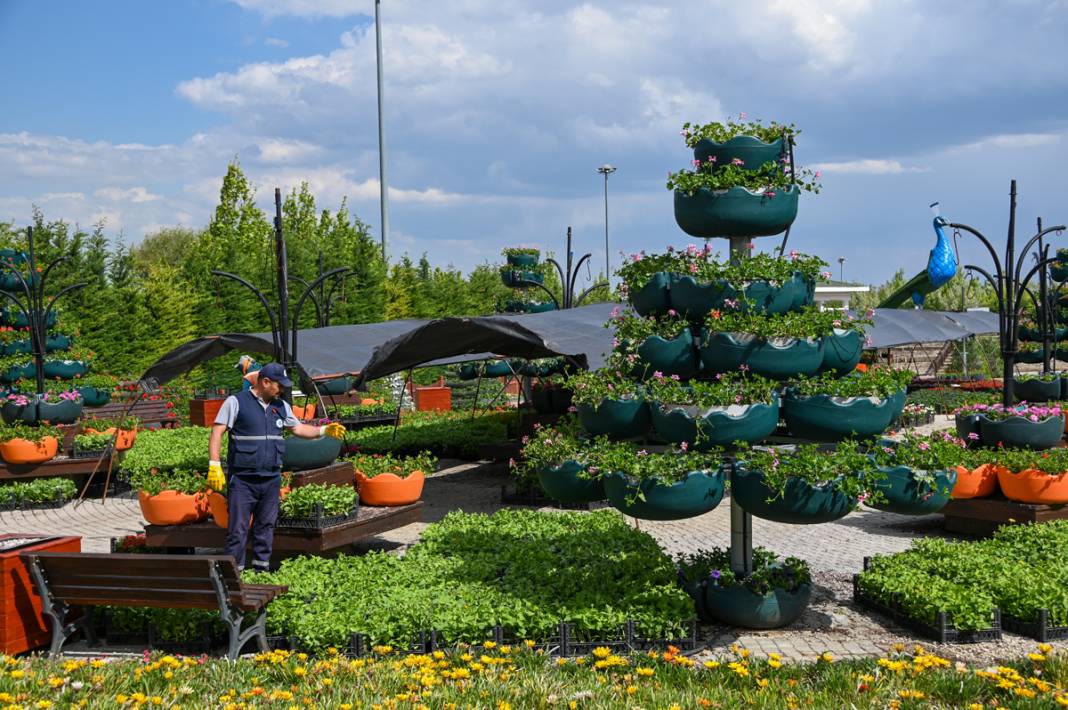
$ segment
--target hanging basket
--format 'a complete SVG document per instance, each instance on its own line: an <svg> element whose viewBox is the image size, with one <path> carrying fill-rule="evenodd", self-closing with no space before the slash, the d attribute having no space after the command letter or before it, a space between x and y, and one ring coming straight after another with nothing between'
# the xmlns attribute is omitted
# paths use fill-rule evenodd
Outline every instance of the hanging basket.
<svg viewBox="0 0 1068 710"><path fill-rule="evenodd" d="M640 396L629 399L620 400L604 398L596 408L586 404L578 404L577 412L580 423L587 432L594 436L606 435L614 439L627 439L645 435L650 426L651 420L648 406L644 398Z"/></svg>
<svg viewBox="0 0 1068 710"><path fill-rule="evenodd" d="M733 187L727 190L712 190L701 188L691 195L679 190L674 191L674 211L677 224L683 231L692 236L704 238L723 237L754 237L780 234L792 224L797 214L799 190L795 185L786 190L776 190L773 195L752 192L742 187Z"/></svg>
<svg viewBox="0 0 1068 710"><path fill-rule="evenodd" d="M791 524L814 524L830 522L842 518L856 507L857 500L842 493L831 482L817 487L799 478L790 478L782 495L768 487L764 482L764 472L750 470L742 464L737 464L731 476L731 496L743 509L755 516L772 521Z"/></svg>
<svg viewBox="0 0 1068 710"><path fill-rule="evenodd" d="M12 425L19 422L32 424L38 422L38 407L39 401L34 395L28 396L29 402L24 405L17 404L10 400L5 400L0 408L0 416L5 424Z"/></svg>
<svg viewBox="0 0 1068 710"><path fill-rule="evenodd" d="M30 323L26 316L21 309L13 307L9 307L2 310L3 319L6 324L18 328L22 328L29 327ZM46 328L52 328L56 325L57 312L53 309L44 320Z"/></svg>
<svg viewBox="0 0 1068 710"><path fill-rule="evenodd" d="M981 413L977 418L981 443L985 446L1003 446L1007 448L1028 448L1034 450L1042 450L1054 447L1061 439L1065 430L1065 419L1064 414L1034 422L1024 417L1013 417L1002 420L991 420Z"/></svg>
<svg viewBox="0 0 1068 710"><path fill-rule="evenodd" d="M780 314L803 307L807 302L810 284L799 273L795 274L779 286L763 280L751 281L740 289L722 279L709 282L701 282L688 275L678 276L671 286L670 299L673 307L688 318L703 319L711 310L727 308L727 300L738 301L737 310L773 314Z"/></svg>
<svg viewBox="0 0 1068 710"><path fill-rule="evenodd" d="M322 436L314 439L306 439L295 437L289 437L285 439L285 448L283 458L283 471L297 471L321 468L329 465L339 456L342 440L328 436Z"/></svg>
<svg viewBox="0 0 1068 710"><path fill-rule="evenodd" d="M4 345L4 355L13 355L30 354L33 349L31 340L27 338L22 340L12 341Z"/></svg>
<svg viewBox="0 0 1068 710"><path fill-rule="evenodd" d="M737 135L721 143L706 139L699 140L693 150L695 159L701 162L708 162L710 156L715 156L715 166L730 165L734 159L741 159L743 163L742 168L746 170L756 170L768 162L779 164L785 152L784 140L780 138L770 142L765 142L753 136L745 135Z"/></svg>
<svg viewBox="0 0 1068 710"><path fill-rule="evenodd" d="M338 396L346 394L352 387L352 378L348 376L342 376L323 380L319 380L315 381L315 386L320 394Z"/></svg>
<svg viewBox="0 0 1068 710"><path fill-rule="evenodd" d="M45 346L47 352L65 351L70 349L73 344L73 338L65 334L57 334L47 336Z"/></svg>
<svg viewBox="0 0 1068 710"><path fill-rule="evenodd" d="M540 254L517 253L519 254L510 254L506 255L507 264L520 270L530 269L538 265Z"/></svg>
<svg viewBox="0 0 1068 710"><path fill-rule="evenodd" d="M572 460L562 462L559 466L542 468L538 473L539 481L542 488L548 496L563 503L576 504L595 502L604 500L606 496L604 483L601 478L585 478L579 475L586 468L585 464Z"/></svg>
<svg viewBox="0 0 1068 710"><path fill-rule="evenodd" d="M1045 381L1038 379L1020 380L1013 377L1013 392L1017 402L1044 402L1060 400L1062 391L1061 378L1050 381Z"/></svg>
<svg viewBox="0 0 1068 710"><path fill-rule="evenodd" d="M823 363L823 339L806 340L801 339L763 340L752 335L735 333L715 333L710 335L703 335L699 347L700 358L705 370L712 374L730 372L740 370L742 365L748 366L753 373L774 379L785 379L815 373Z"/></svg>
<svg viewBox="0 0 1068 710"><path fill-rule="evenodd" d="M725 484L725 475L721 469L713 472L695 471L688 473L683 480L668 484L656 477L636 480L617 472L606 474L604 478L604 490L608 500L614 507L626 514L640 519L653 520L679 520L697 516L713 510L722 500Z"/></svg>
<svg viewBox="0 0 1068 710"><path fill-rule="evenodd" d="M654 403L650 405L652 424L658 435L666 441L677 444L685 442L692 449L700 451L717 446L727 446L736 441L754 443L764 439L774 432L779 420L779 396L775 395L773 403L760 403L730 407L717 407L701 412L696 407Z"/></svg>
<svg viewBox="0 0 1068 710"><path fill-rule="evenodd" d="M628 292L628 299L637 313L643 317L653 315L665 315L672 307L672 295L670 290L677 276L666 272L658 272L653 274L647 282L640 288Z"/></svg>
<svg viewBox="0 0 1068 710"><path fill-rule="evenodd" d="M1056 282L1060 283L1068 281L1068 265L1063 264L1058 262L1058 263L1051 264L1049 271L1050 277Z"/></svg>
<svg viewBox="0 0 1068 710"><path fill-rule="evenodd" d="M834 329L832 333L823 337L823 359L820 368L820 372L826 372L833 371L840 375L846 375L853 371L860 361L863 350L864 339L858 331Z"/></svg>
<svg viewBox="0 0 1068 710"><path fill-rule="evenodd" d="M895 404L889 399L877 399L865 397L840 398L825 394L799 396L789 389L783 401L782 413L788 428L794 436L819 442L834 442L849 438L867 438L882 433L891 423Z"/></svg>
<svg viewBox="0 0 1068 710"><path fill-rule="evenodd" d="M942 509L950 499L957 479L956 471L939 471L929 472L934 478L933 482L922 480L911 467L897 466L878 469L887 476L875 484L875 489L885 496L886 502L874 503L870 506L881 510L906 515L925 515L934 513Z"/></svg>
<svg viewBox="0 0 1068 710"><path fill-rule="evenodd" d="M500 274L503 284L510 288L525 288L529 286L533 283L539 284L543 283L544 277L542 273L534 271L515 270L506 267L500 270Z"/></svg>
<svg viewBox="0 0 1068 710"><path fill-rule="evenodd" d="M111 398L111 394L109 390L88 386L77 388L82 397L82 401L86 407L98 407L103 406L109 403Z"/></svg>
<svg viewBox="0 0 1068 710"><path fill-rule="evenodd" d="M493 378L502 377L512 377L513 371L508 362L504 360L500 361L496 361L484 363L482 367L484 377L489 377Z"/></svg>
<svg viewBox="0 0 1068 710"><path fill-rule="evenodd" d="M690 328L686 327L679 335L669 340L657 335L649 336L637 346L638 361L636 365L636 373L639 377L646 378L652 377L655 372L659 372L666 377L677 375L680 379L687 380L696 375L700 365Z"/></svg>
<svg viewBox="0 0 1068 710"><path fill-rule="evenodd" d="M763 595L758 595L739 583L725 587L705 581L700 588L701 601L699 608L709 620L735 627L758 629L773 629L787 626L799 618L808 606L811 596L811 584L803 584L793 591L774 589Z"/></svg>
<svg viewBox="0 0 1068 710"><path fill-rule="evenodd" d="M1016 358L1017 362L1028 364L1036 364L1044 362L1045 351L1042 349L1034 350L1018 351Z"/></svg>
<svg viewBox="0 0 1068 710"><path fill-rule="evenodd" d="M56 403L50 403L43 400L39 402L37 415L39 421L45 421L55 424L72 424L80 418L83 410L83 402L80 398L76 400L62 400Z"/></svg>
<svg viewBox="0 0 1068 710"><path fill-rule="evenodd" d="M49 378L72 379L86 375L89 370L89 363L79 360L64 360L46 359L44 362L44 377Z"/></svg>

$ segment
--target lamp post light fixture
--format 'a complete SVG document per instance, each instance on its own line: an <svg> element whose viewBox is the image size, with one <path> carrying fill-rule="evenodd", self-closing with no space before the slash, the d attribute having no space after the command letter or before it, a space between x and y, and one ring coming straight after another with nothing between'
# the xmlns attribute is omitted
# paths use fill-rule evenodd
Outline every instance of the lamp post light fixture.
<svg viewBox="0 0 1068 710"><path fill-rule="evenodd" d="M616 171L616 167L606 163L597 169L597 172L603 174L604 178L604 198L605 220L605 279L610 285L609 241L608 238L608 176Z"/></svg>
<svg viewBox="0 0 1068 710"><path fill-rule="evenodd" d="M845 257L841 256L837 259L840 266L840 281L844 284L844 267Z"/></svg>

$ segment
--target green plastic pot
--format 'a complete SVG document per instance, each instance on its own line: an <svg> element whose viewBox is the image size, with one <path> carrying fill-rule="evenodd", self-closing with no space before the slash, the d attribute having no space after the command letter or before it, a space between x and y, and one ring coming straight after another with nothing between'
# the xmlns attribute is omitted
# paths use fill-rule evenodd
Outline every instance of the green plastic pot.
<svg viewBox="0 0 1068 710"><path fill-rule="evenodd" d="M861 358L864 342L861 335L858 331L834 329L832 333L823 338L823 359L820 368L821 372L833 371L841 375L847 375L855 369Z"/></svg>
<svg viewBox="0 0 1068 710"><path fill-rule="evenodd" d="M483 365L483 377L508 377L512 376L513 372L507 361L503 361L488 362Z"/></svg>
<svg viewBox="0 0 1068 710"><path fill-rule="evenodd" d="M917 479L913 469L905 465L878 469L887 476L875 484L875 489L883 494L888 501L884 503L872 503L872 507L885 511L906 515L925 515L934 513L942 509L950 499L957 476L956 471L939 471L933 472L935 478L933 486Z"/></svg>
<svg viewBox="0 0 1068 710"><path fill-rule="evenodd" d="M615 439L626 439L642 436L648 431L650 424L650 413L645 399L641 396L625 400L603 399L596 408L586 404L578 404L577 411L579 421L585 430L594 436L606 435Z"/></svg>
<svg viewBox="0 0 1068 710"><path fill-rule="evenodd" d="M21 371L21 378L31 379L36 377L37 373L37 367L36 362L30 361L22 366Z"/></svg>
<svg viewBox="0 0 1068 710"><path fill-rule="evenodd" d="M44 376L47 378L71 379L86 375L89 370L89 365L87 362L78 360L58 360L46 359L44 362Z"/></svg>
<svg viewBox="0 0 1068 710"><path fill-rule="evenodd" d="M539 302L517 301L509 301L505 307L505 311L513 313L538 313L556 310L555 304L551 301Z"/></svg>
<svg viewBox="0 0 1068 710"><path fill-rule="evenodd" d="M716 621L734 627L758 629L772 629L787 626L799 618L808 606L811 596L811 586L805 583L792 592L776 588L764 595L759 595L738 584L725 587L707 582L702 584L698 612L705 615L709 621Z"/></svg>
<svg viewBox="0 0 1068 710"><path fill-rule="evenodd" d="M1022 417L1013 417L1003 420L991 420L981 413L977 417L980 433L980 439L984 446L996 446L1000 444L1008 448L1028 448L1034 450L1042 450L1051 448L1059 443L1065 431L1064 414L1034 422Z"/></svg>
<svg viewBox="0 0 1068 710"><path fill-rule="evenodd" d="M33 349L31 340L29 339L12 341L4 345L4 355L10 355L27 354L31 353Z"/></svg>
<svg viewBox="0 0 1068 710"><path fill-rule="evenodd" d="M461 365L458 371L458 376L460 380L475 380L478 376L478 365L471 363L467 364Z"/></svg>
<svg viewBox="0 0 1068 710"><path fill-rule="evenodd" d="M348 376L341 376L339 377L316 381L315 385L320 394L325 395L344 395L352 388L352 378Z"/></svg>
<svg viewBox="0 0 1068 710"><path fill-rule="evenodd" d="M1062 387L1060 378L1052 381L1043 381L1038 379L1022 380L1013 378L1013 388L1014 396L1017 402L1045 402L1059 400L1061 397Z"/></svg>
<svg viewBox="0 0 1068 710"><path fill-rule="evenodd" d="M1017 354L1016 359L1018 363L1034 364L1043 363L1045 350L1039 349L1040 350L1020 351Z"/></svg>
<svg viewBox="0 0 1068 710"><path fill-rule="evenodd" d="M83 410L83 401L79 399L77 400L63 400L57 403L50 403L43 401L39 401L37 415L40 421L47 421L53 424L71 424L77 421L81 415Z"/></svg>
<svg viewBox="0 0 1068 710"><path fill-rule="evenodd" d="M857 500L840 492L837 488L830 484L815 487L800 478L789 478L782 496L764 484L764 472L748 470L742 463L734 467L731 479L731 496L744 510L760 518L788 524L816 524L829 522L842 518L856 507Z"/></svg>
<svg viewBox="0 0 1068 710"><path fill-rule="evenodd" d="M515 267L520 270L528 270L538 264L540 256L539 254L511 254L506 256L506 260L508 265Z"/></svg>
<svg viewBox="0 0 1068 710"><path fill-rule="evenodd" d="M588 479L578 476L585 469L585 465L573 460L569 460L556 467L551 467L540 470L538 474L540 483L543 489L548 496L563 503L569 503L573 504L594 502L604 500L606 496L603 481L599 478Z"/></svg>
<svg viewBox="0 0 1068 710"><path fill-rule="evenodd" d="M981 434L979 424L979 414L971 414L959 413L955 415L955 426L957 437L971 445L979 440L970 436L972 433L981 439Z"/></svg>
<svg viewBox="0 0 1068 710"><path fill-rule="evenodd" d="M677 189L674 193L674 210L676 221L680 228L690 235L703 238L722 237L751 237L776 235L785 231L796 218L799 190L795 185L788 189L775 191L773 196L753 192L741 187L713 191L702 187L691 196Z"/></svg>
<svg viewBox="0 0 1068 710"><path fill-rule="evenodd" d="M321 468L329 465L339 456L342 440L327 436L323 436L313 439L304 439L296 437L286 437L285 442L285 449L283 457L283 470L288 471L297 471Z"/></svg>
<svg viewBox="0 0 1068 710"><path fill-rule="evenodd" d="M109 390L88 386L77 388L82 397L83 402L86 407L98 407L103 406L109 403L111 398L111 394Z"/></svg>
<svg viewBox="0 0 1068 710"><path fill-rule="evenodd" d="M672 306L686 317L703 319L711 310L725 308L727 299L737 301L739 310L773 314L785 313L795 308L807 298L808 285L798 273L779 286L765 281L759 280L748 283L740 290L723 279L710 282L700 282L688 275L679 276L672 282L670 296Z"/></svg>
<svg viewBox="0 0 1068 710"><path fill-rule="evenodd" d="M715 166L729 165L735 159L741 159L743 163L742 167L747 170L756 170L768 162L779 163L784 153L784 142L782 138L769 143L748 135L738 135L721 143L705 139L700 140L694 148L694 158L702 162L707 162L710 156L716 157Z"/></svg>
<svg viewBox="0 0 1068 710"><path fill-rule="evenodd" d="M29 327L29 322L26 316L19 308L9 307L2 310L3 319L6 324L18 328L25 327ZM57 316L57 312L54 310L50 312L45 320L45 328L51 328L55 326Z"/></svg>
<svg viewBox="0 0 1068 710"><path fill-rule="evenodd" d="M665 315L672 307L670 288L675 277L667 272L658 272L653 274L643 286L635 291L628 292L628 300L640 316Z"/></svg>
<svg viewBox="0 0 1068 710"><path fill-rule="evenodd" d="M0 371L0 382L11 383L19 379L23 376L23 366L19 365L13 365L2 371Z"/></svg>
<svg viewBox="0 0 1068 710"><path fill-rule="evenodd" d="M706 450L712 447L729 445L735 441L754 443L764 439L774 432L779 420L779 399L776 394L773 404L759 403L745 406L743 413L732 415L726 411L696 412L694 407L653 403L650 408L653 427L659 436L666 441L677 444L685 441L692 450Z"/></svg>
<svg viewBox="0 0 1068 710"><path fill-rule="evenodd" d="M619 472L604 475L604 491L609 502L616 508L627 515L646 520L678 520L694 517L713 510L724 497L725 475L721 469L713 472L695 471L688 473L683 480L669 484L656 477L648 478L637 481Z"/></svg>
<svg viewBox="0 0 1068 710"><path fill-rule="evenodd" d="M1053 280L1057 282L1061 282L1068 281L1068 265L1060 263L1055 263L1050 266L1050 275Z"/></svg>
<svg viewBox="0 0 1068 710"><path fill-rule="evenodd" d="M73 337L64 334L47 335L45 347L47 352L64 351L70 349L73 344Z"/></svg>
<svg viewBox="0 0 1068 710"><path fill-rule="evenodd" d="M5 400L0 408L0 416L5 424L10 425L20 422L30 424L38 422L38 401L33 395L29 395L29 404L22 405L18 405L11 401Z"/></svg>
<svg viewBox="0 0 1068 710"><path fill-rule="evenodd" d="M700 358L705 370L712 374L738 371L744 363L752 372L774 379L784 379L815 373L823 363L823 339L810 340L789 340L781 345L742 334L726 333L717 333L702 338L699 348Z"/></svg>
<svg viewBox="0 0 1068 710"><path fill-rule="evenodd" d="M882 433L892 422L895 405L889 398L873 401L869 398L847 398L840 401L826 393L809 396L799 396L789 390L783 400L782 414L788 428L794 436L814 441L834 442L849 438L866 438Z"/></svg>
<svg viewBox="0 0 1068 710"><path fill-rule="evenodd" d="M682 379L689 379L697 374L700 365L690 329L686 326L677 337L668 340L655 334L642 341L637 348L638 361L636 368L640 376L648 378L658 371L667 377L675 375Z"/></svg>
<svg viewBox="0 0 1068 710"><path fill-rule="evenodd" d="M506 267L500 270L500 274L504 285L510 288L524 288L528 286L529 282L541 284L545 277L539 272L514 270Z"/></svg>
<svg viewBox="0 0 1068 710"><path fill-rule="evenodd" d="M1018 332L1019 336L1019 340L1026 342L1043 342L1042 333L1040 329L1026 326L1020 326ZM1062 341L1068 338L1068 327L1055 327L1051 335L1051 339L1055 341Z"/></svg>

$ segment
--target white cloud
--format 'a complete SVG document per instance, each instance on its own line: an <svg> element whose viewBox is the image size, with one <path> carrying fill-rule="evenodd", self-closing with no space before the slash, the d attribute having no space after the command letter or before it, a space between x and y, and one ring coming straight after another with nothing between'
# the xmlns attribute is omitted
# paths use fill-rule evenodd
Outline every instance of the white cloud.
<svg viewBox="0 0 1068 710"><path fill-rule="evenodd" d="M1061 141L1061 135L1054 133L1023 133L1019 134L1002 134L989 136L977 141L959 147L964 150L1006 149L1027 148L1052 145Z"/></svg>
<svg viewBox="0 0 1068 710"><path fill-rule="evenodd" d="M116 187L106 187L98 189L92 194L96 197L113 202L127 202L139 203L155 201L160 199L160 196L150 193L144 186L137 186L128 189L124 189Z"/></svg>
<svg viewBox="0 0 1068 710"><path fill-rule="evenodd" d="M273 37L269 37L264 40L265 45L276 47L285 48L289 46L289 42L283 39Z"/></svg>
<svg viewBox="0 0 1068 710"><path fill-rule="evenodd" d="M322 147L306 141L274 139L263 140L258 146L260 160L265 163L288 163L313 160L322 157L325 152Z"/></svg>
<svg viewBox="0 0 1068 710"><path fill-rule="evenodd" d="M255 11L269 17L288 15L304 17L344 17L359 14L368 11L369 3L358 0L234 0L235 3L245 9Z"/></svg>
<svg viewBox="0 0 1068 710"><path fill-rule="evenodd" d="M852 161L817 163L808 167L826 173L843 173L881 175L888 175L915 172L923 172L925 168L915 167L907 167L897 160L885 159L863 159Z"/></svg>

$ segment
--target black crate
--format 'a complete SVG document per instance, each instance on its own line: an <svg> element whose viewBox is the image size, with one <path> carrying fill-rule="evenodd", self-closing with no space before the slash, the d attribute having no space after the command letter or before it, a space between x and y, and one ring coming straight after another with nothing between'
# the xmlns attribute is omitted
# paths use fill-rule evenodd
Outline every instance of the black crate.
<svg viewBox="0 0 1068 710"><path fill-rule="evenodd" d="M159 633L154 624L149 624L148 631L148 645L150 649L173 653L179 653L188 655L209 653L215 645L215 636L210 623L203 623L199 629L199 633L195 639L184 641L174 641L163 638Z"/></svg>
<svg viewBox="0 0 1068 710"><path fill-rule="evenodd" d="M335 516L323 516L321 505L317 505L315 516L302 518L294 517L278 517L274 528L305 529L324 529L337 526L355 520L358 516L359 506L358 502L348 514Z"/></svg>
<svg viewBox="0 0 1068 710"><path fill-rule="evenodd" d="M893 602L887 603L867 595L860 587L859 581L860 575L856 574L853 578L853 596L855 603L889 617L896 623L924 637L940 643L977 643L1002 639L1001 613L995 606L992 615L992 623L990 628L977 630L959 630L953 627L944 611L938 613L935 626L915 619Z"/></svg>
<svg viewBox="0 0 1068 710"><path fill-rule="evenodd" d="M1049 612L1045 609L1038 609L1036 621L1024 621L1008 614L1003 615L1002 626L1005 630L1022 635L1031 637L1041 643L1045 643L1051 641L1068 639L1068 626L1049 626Z"/></svg>
<svg viewBox="0 0 1068 710"><path fill-rule="evenodd" d="M565 510L590 510L590 503L564 503L545 495L541 488L534 484L522 490L518 485L513 489L507 484L501 486L501 501L502 505L517 506L544 507L553 507Z"/></svg>

